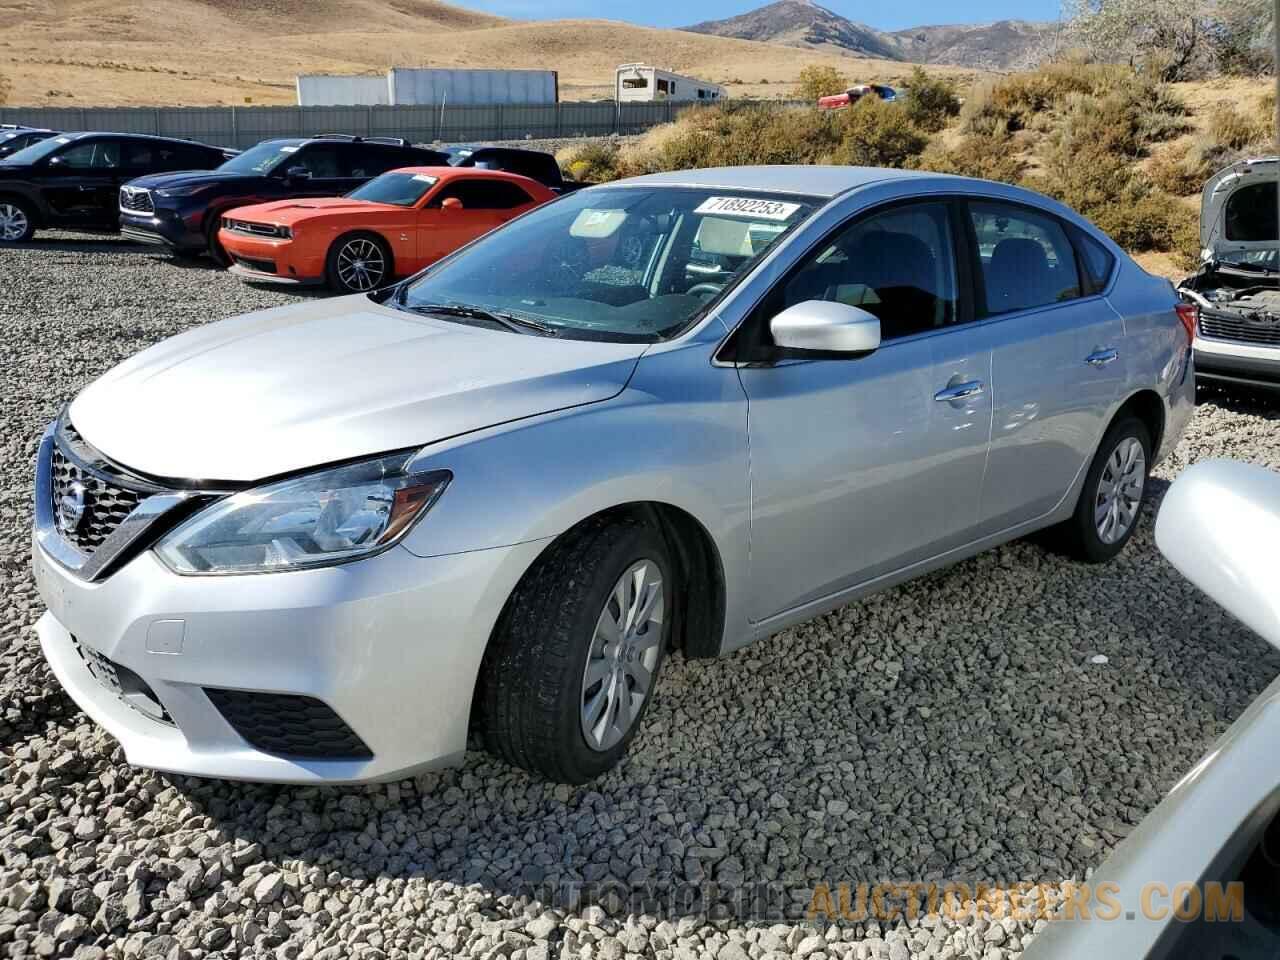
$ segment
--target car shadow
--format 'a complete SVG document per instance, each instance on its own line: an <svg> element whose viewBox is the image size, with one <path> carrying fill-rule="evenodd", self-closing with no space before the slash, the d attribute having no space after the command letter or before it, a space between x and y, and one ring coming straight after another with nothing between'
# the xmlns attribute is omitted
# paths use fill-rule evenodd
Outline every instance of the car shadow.
<svg viewBox="0 0 1280 960"><path fill-rule="evenodd" d="M1095 868L1280 670L1280 656L1196 590L1155 551L1149 508L1126 552L1109 566L1081 567L1022 540L798 626L720 660L670 659L645 726L623 765L588 786L552 785L473 751L462 767L381 786L328 788L252 785L173 778L188 803L217 829L296 871L361 880L380 878L456 883L495 915L520 896L566 909L599 902L610 914L771 921L803 917L819 884L898 882L1057 882Z"/></svg>

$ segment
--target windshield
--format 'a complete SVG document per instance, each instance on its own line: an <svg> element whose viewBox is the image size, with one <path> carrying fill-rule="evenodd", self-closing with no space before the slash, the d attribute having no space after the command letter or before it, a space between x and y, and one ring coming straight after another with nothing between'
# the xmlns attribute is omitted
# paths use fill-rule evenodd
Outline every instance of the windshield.
<svg viewBox="0 0 1280 960"><path fill-rule="evenodd" d="M245 174L268 174L282 163L287 158L298 150L299 141L269 141L258 144L223 163L218 169L222 171Z"/></svg>
<svg viewBox="0 0 1280 960"><path fill-rule="evenodd" d="M609 187L578 192L541 207L480 240L460 255L442 263L402 290L394 305L428 312L431 305L465 306L514 315L550 327L557 335L585 339L650 342L675 336L786 232L806 218L819 204L814 198L675 187Z"/></svg>
<svg viewBox="0 0 1280 960"><path fill-rule="evenodd" d="M72 142L73 138L62 136L58 136L36 142L5 157L0 163L17 164L28 164L36 162L53 153Z"/></svg>
<svg viewBox="0 0 1280 960"><path fill-rule="evenodd" d="M438 182L438 178L429 175L393 171L378 176L346 195L350 199L408 207L413 206Z"/></svg>

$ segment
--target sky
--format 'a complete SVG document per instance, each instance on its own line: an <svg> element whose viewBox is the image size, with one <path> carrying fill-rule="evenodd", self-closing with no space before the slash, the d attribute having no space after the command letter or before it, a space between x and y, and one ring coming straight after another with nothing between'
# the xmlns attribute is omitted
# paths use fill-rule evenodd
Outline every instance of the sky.
<svg viewBox="0 0 1280 960"><path fill-rule="evenodd" d="M649 26L672 27L685 26L696 22L733 16L764 5L770 0L701 0L697 4L676 0L620 0L607 4L585 0L452 0L455 5L521 19L584 18L618 19ZM858 3L851 0L818 0L822 5L847 18L884 30L894 30L923 25L986 22L1004 19L1054 20L1059 16L1060 0L974 0L964 4L949 0L900 0Z"/></svg>

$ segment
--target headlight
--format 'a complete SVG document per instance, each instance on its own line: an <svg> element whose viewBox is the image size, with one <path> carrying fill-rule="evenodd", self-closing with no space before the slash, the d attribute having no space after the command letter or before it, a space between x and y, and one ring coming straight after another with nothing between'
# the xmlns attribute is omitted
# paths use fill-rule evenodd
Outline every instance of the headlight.
<svg viewBox="0 0 1280 960"><path fill-rule="evenodd" d="M201 183L203 184L186 185L169 188L157 189L156 194L163 197L188 197L196 195L216 185L212 183Z"/></svg>
<svg viewBox="0 0 1280 960"><path fill-rule="evenodd" d="M368 556L392 546L438 500L453 476L447 471L411 472L407 469L416 453L402 453L334 468L244 491L206 508L166 535L155 548L160 559L174 572L184 575L263 573L332 565Z"/></svg>

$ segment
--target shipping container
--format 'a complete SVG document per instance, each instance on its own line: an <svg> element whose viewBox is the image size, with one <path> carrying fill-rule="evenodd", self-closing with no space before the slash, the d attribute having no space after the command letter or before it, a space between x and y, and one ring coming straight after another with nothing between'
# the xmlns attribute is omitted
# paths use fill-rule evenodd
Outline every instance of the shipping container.
<svg viewBox="0 0 1280 960"><path fill-rule="evenodd" d="M356 105L369 106L390 104L388 76L382 75L298 75L296 79L298 106L349 106Z"/></svg>
<svg viewBox="0 0 1280 960"><path fill-rule="evenodd" d="M388 71L387 83L391 103L395 105L448 105L553 104L558 102L558 77L556 71L538 70L397 68Z"/></svg>

